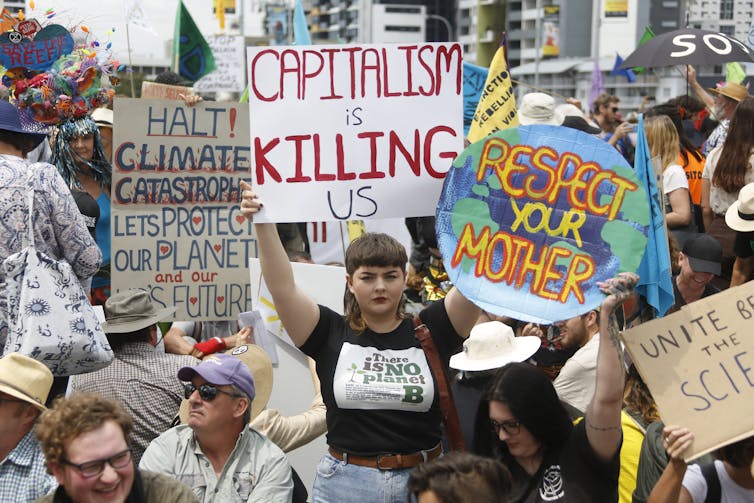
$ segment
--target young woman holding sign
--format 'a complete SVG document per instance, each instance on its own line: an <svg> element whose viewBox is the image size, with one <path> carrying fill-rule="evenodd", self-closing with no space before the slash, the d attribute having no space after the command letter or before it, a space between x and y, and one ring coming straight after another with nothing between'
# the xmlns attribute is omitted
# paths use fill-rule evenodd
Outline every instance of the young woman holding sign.
<svg viewBox="0 0 754 503"><path fill-rule="evenodd" d="M611 319L615 310L632 295L638 276L628 272L618 276L598 285L608 295L602 302L600 313L599 349L597 362L595 391L583 420L574 426L547 376L540 370L525 363L512 363L505 366L495 376L477 414L475 449L481 454L495 457L505 464L514 478L510 501L519 503L564 502L599 503L618 500L619 454L622 439L621 420L624 374L621 347L616 323Z"/></svg>
<svg viewBox="0 0 754 503"><path fill-rule="evenodd" d="M347 288L345 317L317 304L296 286L289 261L273 224L255 224L261 269L281 320L294 343L316 361L327 413L329 451L318 464L313 490L313 502L339 502L352 497L364 502L405 502L406 484L412 467L441 455L441 418L435 378L414 332L414 325L401 309L407 259L405 248L394 239L384 234L367 234L355 240L346 251ZM435 302L420 313L419 318L427 325L445 366L453 353L457 352L481 311L453 288L442 301ZM242 213L250 219L264 207L248 184L243 183Z"/></svg>

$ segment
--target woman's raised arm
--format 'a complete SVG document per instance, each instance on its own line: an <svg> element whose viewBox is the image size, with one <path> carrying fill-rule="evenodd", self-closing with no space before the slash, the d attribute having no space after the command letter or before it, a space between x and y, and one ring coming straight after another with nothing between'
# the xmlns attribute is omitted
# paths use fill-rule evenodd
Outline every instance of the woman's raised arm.
<svg viewBox="0 0 754 503"><path fill-rule="evenodd" d="M618 450L621 442L621 413L625 374L621 343L618 337L618 326L612 314L623 302L632 296L639 277L632 273L623 273L598 285L607 296L602 302L600 312L600 337L597 363L595 391L585 416L587 437L592 448L600 458L607 460L612 458Z"/></svg>
<svg viewBox="0 0 754 503"><path fill-rule="evenodd" d="M273 298L275 308L284 327L294 343L298 347L304 344L315 327L319 320L319 309L316 303L296 286L291 265L287 255L278 235L276 225L268 222L263 224L254 224L255 236L257 240L258 252L262 275ZM242 194L241 213L252 221L254 215L262 209L263 205L258 199L250 184L241 181Z"/></svg>

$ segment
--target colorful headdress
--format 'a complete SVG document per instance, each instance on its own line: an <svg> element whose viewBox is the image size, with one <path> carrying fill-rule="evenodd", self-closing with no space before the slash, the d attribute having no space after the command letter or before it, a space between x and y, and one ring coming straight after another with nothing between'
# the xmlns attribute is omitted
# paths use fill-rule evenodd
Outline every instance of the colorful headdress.
<svg viewBox="0 0 754 503"><path fill-rule="evenodd" d="M9 90L11 99L15 101L25 123L36 122L45 125L56 125L83 117L96 108L109 103L114 95L113 85L118 83L114 74L118 63L111 60L110 43L103 45L90 37L89 29L81 24L70 30L58 24L48 24L44 27L35 19L24 19L20 17L10 30L0 33L0 77L3 85ZM73 33L79 31L85 34L85 46L75 44Z"/></svg>

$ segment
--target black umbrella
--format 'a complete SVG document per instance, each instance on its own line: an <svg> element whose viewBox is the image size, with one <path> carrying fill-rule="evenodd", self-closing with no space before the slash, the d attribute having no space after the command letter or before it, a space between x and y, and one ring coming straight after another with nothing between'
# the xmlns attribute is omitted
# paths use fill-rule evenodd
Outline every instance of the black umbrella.
<svg viewBox="0 0 754 503"><path fill-rule="evenodd" d="M620 68L645 67L658 67L680 65L713 65L728 62L754 62L754 52L741 41L721 33L705 30L687 28L664 33L654 37L639 47L625 59Z"/></svg>

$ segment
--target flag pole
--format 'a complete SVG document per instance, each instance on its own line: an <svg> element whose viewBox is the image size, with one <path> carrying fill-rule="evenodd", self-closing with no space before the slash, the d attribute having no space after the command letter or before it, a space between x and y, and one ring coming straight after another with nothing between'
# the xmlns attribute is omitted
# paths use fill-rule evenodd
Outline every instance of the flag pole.
<svg viewBox="0 0 754 503"><path fill-rule="evenodd" d="M130 40L130 36L129 23L126 19L126 34L127 42L128 62L129 70L130 68L129 76L131 92L131 97L136 98L135 92L133 72L132 59L132 52Z"/></svg>

